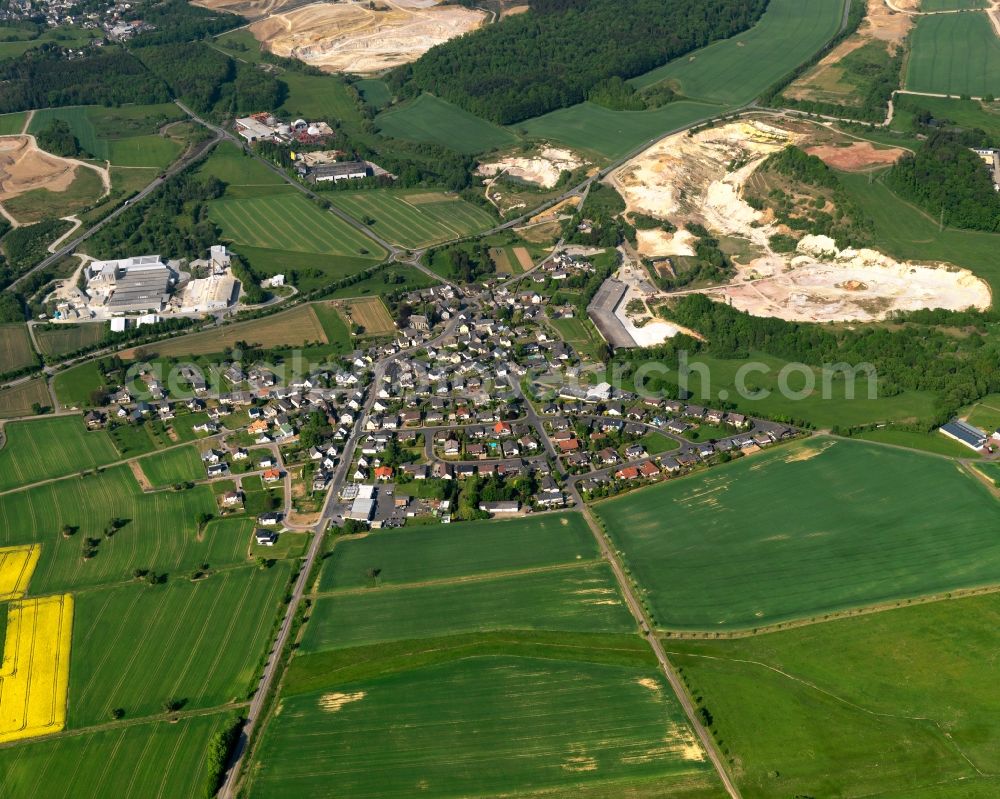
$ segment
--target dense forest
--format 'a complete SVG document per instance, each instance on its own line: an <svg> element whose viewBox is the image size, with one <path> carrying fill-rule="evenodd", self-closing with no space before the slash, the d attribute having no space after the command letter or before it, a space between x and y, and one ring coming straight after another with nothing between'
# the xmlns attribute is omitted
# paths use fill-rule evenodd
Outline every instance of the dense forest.
<svg viewBox="0 0 1000 799"><path fill-rule="evenodd" d="M61 46L45 44L18 57L0 62L0 114L28 109L74 105L109 105L157 103L169 101L170 95L166 85L146 69L140 61L125 51L115 48L108 48L87 56L68 61Z"/></svg>
<svg viewBox="0 0 1000 799"><path fill-rule="evenodd" d="M53 154L65 157L75 157L81 154L79 142L73 133L69 125L65 120L53 118L47 126L36 134L36 140L39 147Z"/></svg>
<svg viewBox="0 0 1000 799"><path fill-rule="evenodd" d="M1000 232L1000 194L995 190L991 172L981 158L971 151L970 147L982 144L986 138L982 132L959 133L938 131L931 134L915 154L906 156L896 163L886 176L886 184L902 197L915 203L936 217L940 216L946 225L961 228L993 232Z"/></svg>
<svg viewBox="0 0 1000 799"><path fill-rule="evenodd" d="M133 5L122 18L132 20L140 20L153 26L154 30L139 34L132 42L133 46L138 47L179 42L187 42L217 34L243 23L243 19L233 14L223 13L192 5L185 0L154 0Z"/></svg>
<svg viewBox="0 0 1000 799"><path fill-rule="evenodd" d="M682 296L668 309L669 318L704 335L705 343L682 337L665 346L659 354L672 361L678 348L706 352L721 358L746 359L753 352L763 352L782 359L818 366L829 363L871 363L878 372L880 393L886 397L905 389L928 391L936 394L936 413L935 424L948 420L957 409L989 393L1000 391L1000 349L976 328L997 321L996 316L931 310L904 316L906 324L898 327L871 326L857 329L827 327L752 316L699 294ZM971 330L967 336L954 336L940 330L946 325Z"/></svg>
<svg viewBox="0 0 1000 799"><path fill-rule="evenodd" d="M583 101L596 85L612 77L632 78L715 40L729 37L752 26L766 9L766 0L597 0L534 0L530 11L507 18L431 49L413 64L398 68L389 79L394 91L402 96L414 96L424 90L453 102L471 112L501 124L509 124Z"/></svg>

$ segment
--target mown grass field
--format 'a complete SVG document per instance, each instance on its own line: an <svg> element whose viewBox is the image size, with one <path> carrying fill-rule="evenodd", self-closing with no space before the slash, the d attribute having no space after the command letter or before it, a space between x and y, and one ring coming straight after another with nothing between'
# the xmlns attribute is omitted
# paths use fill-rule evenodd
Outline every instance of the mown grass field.
<svg viewBox="0 0 1000 799"><path fill-rule="evenodd" d="M885 443L958 458L977 458L978 454L963 445L935 431L931 432L900 430L889 428L867 430L857 434L856 439Z"/></svg>
<svg viewBox="0 0 1000 799"><path fill-rule="evenodd" d="M333 780L342 799L521 795L545 790L551 796L720 797L718 784L668 688L652 669L581 662L565 662L500 656L475 658L433 666L282 699L280 710L265 734L249 796L272 799L323 795Z"/></svg>
<svg viewBox="0 0 1000 799"><path fill-rule="evenodd" d="M6 418L31 415L34 403L44 406L51 405L51 400L44 378L36 378L12 387L0 389L0 418Z"/></svg>
<svg viewBox="0 0 1000 799"><path fill-rule="evenodd" d="M171 486L188 481L203 479L206 475L205 468L201 461L198 449L193 444L150 455L139 460L138 464L151 485L155 487Z"/></svg>
<svg viewBox="0 0 1000 799"><path fill-rule="evenodd" d="M9 422L4 427L5 444L0 451L0 490L15 488L48 478L58 477L89 469L115 461L119 456L105 431L87 431L80 416L64 416L20 422Z"/></svg>
<svg viewBox="0 0 1000 799"><path fill-rule="evenodd" d="M297 346L312 342L327 343L325 331L316 316L311 305L304 304L263 318L238 322L219 328L178 337L143 348L148 352L155 352L158 357L195 356L222 352L227 347L233 347L240 341L270 349L283 346ZM119 353L124 360L135 358L135 350L131 349Z"/></svg>
<svg viewBox="0 0 1000 799"><path fill-rule="evenodd" d="M331 202L357 219L374 219L373 228L380 236L395 244L412 249L467 236L493 227L497 223L486 211L462 200L459 196L441 192L413 191L372 190L356 192L339 192L331 195Z"/></svg>
<svg viewBox="0 0 1000 799"><path fill-rule="evenodd" d="M941 231L937 220L902 200L878 180L869 183L867 176L860 174L839 173L840 180L852 198L874 222L876 239L884 251L894 256L922 262L940 260L970 269L989 283L995 297L1000 291L1000 263L995 256L1000 242L1000 235L985 232L948 229Z"/></svg>
<svg viewBox="0 0 1000 799"><path fill-rule="evenodd" d="M594 506L639 584L659 627L670 629L745 629L798 618L813 618L848 608L875 605L958 588L1000 583L1000 543L991 532L1000 518L1000 507L981 484L948 459L870 444L821 438L787 445L689 478L669 482Z"/></svg>
<svg viewBox="0 0 1000 799"><path fill-rule="evenodd" d="M324 592L337 589L365 587L372 584L367 571L373 567L380 569L379 583L384 586L540 567L596 559L598 555L597 545L581 514L550 515L505 521L469 522L461 525L405 528L373 532L363 537L339 541L324 563L320 574L319 589Z"/></svg>
<svg viewBox="0 0 1000 799"><path fill-rule="evenodd" d="M578 568L556 569L491 579L435 584L411 588L375 588L321 597L314 604L302 644L303 652L310 652L406 639L505 629L610 632L629 632L635 628L634 620L619 593L609 567L603 563Z"/></svg>
<svg viewBox="0 0 1000 799"><path fill-rule="evenodd" d="M150 105L124 106L117 108L108 108L101 106L75 106L37 110L28 131L35 134L47 127L54 118L66 121L83 149L96 159L123 167L136 167L163 168L172 163L181 152L182 146L178 141L159 134L160 128L168 122L184 118L183 112L172 103Z"/></svg>
<svg viewBox="0 0 1000 799"><path fill-rule="evenodd" d="M760 21L750 29L729 39L720 41L671 62L631 81L638 89L665 82L689 98L728 106L741 105L749 102L800 64L805 62L838 32L844 8L843 0L772 0Z"/></svg>
<svg viewBox="0 0 1000 799"><path fill-rule="evenodd" d="M27 116L27 112L14 112L12 113L0 114L0 135L10 135L22 133Z"/></svg>
<svg viewBox="0 0 1000 799"><path fill-rule="evenodd" d="M198 174L215 176L227 184L225 198L233 198L270 197L278 194L289 195L295 191L294 187L287 183L282 178L233 144L224 141L214 149L208 159L204 161L198 170Z"/></svg>
<svg viewBox="0 0 1000 799"><path fill-rule="evenodd" d="M723 106L678 100L658 109L647 111L616 111L588 102L555 111L517 124L514 129L531 138L555 141L598 158L617 159L666 134L686 127L695 122L722 114L726 110Z"/></svg>
<svg viewBox="0 0 1000 799"><path fill-rule="evenodd" d="M582 316L570 318L553 320L552 323L563 339L569 343L578 354L593 361L598 361L605 346L605 342L591 320L587 317Z"/></svg>
<svg viewBox="0 0 1000 799"><path fill-rule="evenodd" d="M0 373L11 372L33 364L36 359L26 325L22 324L1 324L0 329Z"/></svg>
<svg viewBox="0 0 1000 799"><path fill-rule="evenodd" d="M982 9L988 6L987 0L921 0L920 5L920 10L926 12L972 9Z"/></svg>
<svg viewBox="0 0 1000 799"><path fill-rule="evenodd" d="M103 338L106 332L103 324L67 324L45 329L35 328L35 336L41 353L45 355L61 355L75 351L79 349L99 343Z"/></svg>
<svg viewBox="0 0 1000 799"><path fill-rule="evenodd" d="M905 79L905 88L914 91L981 97L1000 93L1000 42L985 13L976 12L926 16L918 18L916 26L910 35L910 50Z"/></svg>
<svg viewBox="0 0 1000 799"><path fill-rule="evenodd" d="M370 239L332 214L325 212L307 199L297 193L293 195L285 195L211 201L209 205L210 216L222 227L225 236L235 244L282 251L365 257L374 261L380 260L386 253Z"/></svg>
<svg viewBox="0 0 1000 799"><path fill-rule="evenodd" d="M165 700L184 700L186 709L216 706L245 699L252 686L275 622L290 573L290 563L280 561L267 571L251 566L223 571L194 582L179 574L165 585L150 586L142 582L83 592L77 595L70 688L70 725L78 727L108 722L115 707L125 709L127 718L158 714Z"/></svg>
<svg viewBox="0 0 1000 799"><path fill-rule="evenodd" d="M214 496L208 485L178 492L169 490L143 494L128 466L116 466L96 475L68 478L26 490L5 494L0 501L0 545L43 543L42 554L31 584L31 594L60 592L80 587L130 580L136 568L147 568L179 578L206 562L214 567L245 562L253 521L245 516L210 522L199 534L198 517L218 512ZM96 554L89 560L82 557L83 544L87 538L96 539ZM126 523L111 536L105 533L113 517ZM65 524L74 529L69 539L59 533Z"/></svg>
<svg viewBox="0 0 1000 799"><path fill-rule="evenodd" d="M230 718L225 713L188 718L175 723L160 721L131 724L88 733L28 743L15 747L0 750L0 794L21 799L102 799L113 796L129 799L173 799L200 795L205 781L205 753L210 738Z"/></svg>
<svg viewBox="0 0 1000 799"><path fill-rule="evenodd" d="M59 402L68 408L82 408L91 404L91 393L105 386L105 379L98 369L96 361L88 361L56 374L52 380L52 384Z"/></svg>
<svg viewBox="0 0 1000 799"><path fill-rule="evenodd" d="M355 82L355 87L361 95L365 102L377 110L380 110L390 103L392 99L392 95L387 84L383 80L377 79L365 79Z"/></svg>
<svg viewBox="0 0 1000 799"><path fill-rule="evenodd" d="M987 797L997 795L1000 780L979 775L995 775L1000 767L1000 755L995 745L1000 717L996 682L1000 675L992 632L1000 621L1000 595L991 595L925 604L733 641L668 641L664 644L695 695L700 696L714 719L713 731L734 760L737 781L745 797L844 796L938 797Z"/></svg>
<svg viewBox="0 0 1000 799"><path fill-rule="evenodd" d="M430 143L466 154L473 154L497 149L515 144L518 138L509 131L480 118L446 101L425 93L413 101L379 115L375 121L382 135L413 141Z"/></svg>

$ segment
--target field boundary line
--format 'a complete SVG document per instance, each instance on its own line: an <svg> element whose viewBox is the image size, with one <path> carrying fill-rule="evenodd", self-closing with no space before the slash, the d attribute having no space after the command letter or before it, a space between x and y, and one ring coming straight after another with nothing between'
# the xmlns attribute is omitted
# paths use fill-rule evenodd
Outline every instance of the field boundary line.
<svg viewBox="0 0 1000 799"><path fill-rule="evenodd" d="M606 562L598 554L591 559L522 569L505 570L447 578L438 578L422 581L374 586L360 586L316 592L311 595L317 598L325 598L387 591L415 589L453 584L460 584L480 582L511 577L588 568Z"/></svg>

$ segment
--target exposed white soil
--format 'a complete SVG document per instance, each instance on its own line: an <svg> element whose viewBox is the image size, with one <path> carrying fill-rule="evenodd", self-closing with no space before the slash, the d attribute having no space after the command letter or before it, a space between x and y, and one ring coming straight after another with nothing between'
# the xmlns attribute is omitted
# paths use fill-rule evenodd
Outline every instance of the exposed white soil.
<svg viewBox="0 0 1000 799"><path fill-rule="evenodd" d="M572 171L588 163L578 155L567 149L546 146L536 156L513 156L502 158L492 162L480 164L476 173L486 177L494 177L502 172L516 178L548 189L554 187L563 171Z"/></svg>

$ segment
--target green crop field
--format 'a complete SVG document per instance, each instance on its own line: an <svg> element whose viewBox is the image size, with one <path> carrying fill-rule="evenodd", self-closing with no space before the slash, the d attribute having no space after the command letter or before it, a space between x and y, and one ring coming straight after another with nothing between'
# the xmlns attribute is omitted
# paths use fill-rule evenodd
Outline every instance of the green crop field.
<svg viewBox="0 0 1000 799"><path fill-rule="evenodd" d="M1000 596L992 595L926 604L733 641L669 641L664 643L695 696L701 696L714 721L713 732L738 761L735 774L744 797L861 796L952 799L996 796L1000 790L1000 754L994 744L1000 732L1000 700L995 687L999 674L993 632L1000 621Z"/></svg>
<svg viewBox="0 0 1000 799"><path fill-rule="evenodd" d="M502 656L472 658L337 687L331 690L284 698L265 735L249 797L273 799L326 795L332 783L341 799L392 799L396 797L525 796L539 792L561 799L569 797L682 797L705 799L724 795L668 687L652 669Z"/></svg>
<svg viewBox="0 0 1000 799"><path fill-rule="evenodd" d="M104 324L65 324L46 329L35 328L35 336L41 353L45 355L62 355L73 352L79 349L97 344L103 339L106 331Z"/></svg>
<svg viewBox="0 0 1000 799"><path fill-rule="evenodd" d="M910 37L910 53L907 65L905 88L914 91L981 97L1000 93L1000 41L985 13L968 13L944 14L920 17Z"/></svg>
<svg viewBox="0 0 1000 799"><path fill-rule="evenodd" d="M0 114L0 135L7 135L18 134L22 132L27 116L27 112L13 112L15 113Z"/></svg>
<svg viewBox="0 0 1000 799"><path fill-rule="evenodd" d="M205 777L205 755L210 738L231 719L230 713L190 717L175 723L164 721L137 723L81 734L31 742L0 750L0 795L22 799L104 799L111 796L127 799L173 799L203 795Z"/></svg>
<svg viewBox="0 0 1000 799"><path fill-rule="evenodd" d="M381 133L390 137L434 144L466 154L473 154L511 146L517 143L517 137L509 131L480 118L446 101L429 94L423 94L415 100L380 114L375 121Z"/></svg>
<svg viewBox="0 0 1000 799"><path fill-rule="evenodd" d="M326 212L304 197L299 193L241 199L225 199L209 202L209 215L223 230L223 235L237 245L286 252L342 256L374 262L382 259L386 253L376 243L331 213Z"/></svg>
<svg viewBox="0 0 1000 799"><path fill-rule="evenodd" d="M205 468L201 461L198 449L194 445L175 448L168 451L147 456L138 461L142 471L152 486L158 487L170 486L188 481L203 479L206 475Z"/></svg>
<svg viewBox="0 0 1000 799"><path fill-rule="evenodd" d="M960 588L1000 583L1000 541L992 532L1000 518L1000 507L983 486L949 459L874 444L823 438L798 442L690 477L672 481L594 506L643 590L659 626L674 629L741 629Z"/></svg>
<svg viewBox="0 0 1000 799"><path fill-rule="evenodd" d="M224 142L215 148L209 157L198 169L199 175L211 175L218 178L226 184L225 198L273 197L278 194L289 195L295 192L295 188L283 180L280 176L240 149L235 145L228 142Z"/></svg>
<svg viewBox="0 0 1000 799"><path fill-rule="evenodd" d="M920 261L941 260L970 269L989 283L995 297L1000 290L1000 262L995 255L1000 244L1000 234L952 229L939 230L938 221L898 197L879 180L869 183L867 175L840 173L839 177L850 195L874 222L875 238L882 250L896 257Z"/></svg>
<svg viewBox="0 0 1000 799"><path fill-rule="evenodd" d="M555 569L490 579L443 583L411 588L373 588L319 598L314 605L302 644L303 652L310 652L426 636L437 636L502 629L610 632L629 632L636 626L618 591L609 567L605 563L579 567Z"/></svg>
<svg viewBox="0 0 1000 799"><path fill-rule="evenodd" d="M988 6L987 0L920 0L920 10L926 12L977 9L982 9Z"/></svg>
<svg viewBox="0 0 1000 799"><path fill-rule="evenodd" d="M33 406L36 402L40 405L47 406L51 404L51 400L46 383L45 378L36 378L10 387L0 389L0 418L6 418L32 415Z"/></svg>
<svg viewBox="0 0 1000 799"><path fill-rule="evenodd" d="M631 81L637 88L645 88L665 81L688 98L730 106L748 103L799 65L807 61L837 33L843 16L844 0L771 0L760 22L747 31L677 59Z"/></svg>
<svg viewBox="0 0 1000 799"><path fill-rule="evenodd" d="M448 240L460 238L491 228L498 223L484 210L464 201L458 196L441 192L373 190L357 192L339 192L331 195L331 203L358 219L375 219L371 227L384 239L410 249L415 249Z"/></svg>
<svg viewBox="0 0 1000 799"><path fill-rule="evenodd" d="M370 584L368 569L380 568L379 584L390 585L533 568L596 559L599 553L593 536L580 513L546 515L506 521L468 522L458 525L406 528L373 532L361 538L339 541L323 566L320 578L320 590L364 587Z"/></svg>
<svg viewBox="0 0 1000 799"><path fill-rule="evenodd" d="M663 135L685 128L695 122L721 115L726 110L722 106L678 100L653 111L616 111L588 102L552 112L517 124L515 129L532 138L557 141L572 148L610 159L619 158Z"/></svg>
<svg viewBox="0 0 1000 799"><path fill-rule="evenodd" d="M42 480L71 474L115 461L119 456L105 431L87 431L80 416L65 416L22 422L11 422L4 426L5 443L0 452L0 490L14 488Z"/></svg>
<svg viewBox="0 0 1000 799"><path fill-rule="evenodd" d="M973 458L977 457L976 453L958 442L935 431L931 432L901 430L888 427L878 429L862 431L856 435L857 439L896 445L957 458Z"/></svg>
<svg viewBox="0 0 1000 799"><path fill-rule="evenodd" d="M5 494L0 502L0 545L43 543L41 556L31 584L32 592L40 594L131 579L135 568L146 568L180 577L206 562L214 567L245 562L254 520L243 516L212 521L198 534L199 516L218 512L212 488L202 485L189 490L142 493L128 466L119 466L95 475L68 478L25 490ZM96 539L96 553L89 561L81 556L85 539ZM105 533L113 517L125 523L109 538ZM68 539L60 533L65 524L73 531Z"/></svg>
<svg viewBox="0 0 1000 799"><path fill-rule="evenodd" d="M12 372L35 363L36 358L26 325L22 324L0 324L0 373Z"/></svg>
<svg viewBox="0 0 1000 799"><path fill-rule="evenodd" d="M119 108L106 108L102 106L77 106L43 109L35 112L28 131L35 134L47 127L53 119L61 119L67 123L83 149L95 158L121 167L139 167L164 168L175 160L182 148L181 143L158 134L159 129L168 122L183 118L184 114L172 103L152 105L126 106Z"/></svg>
<svg viewBox="0 0 1000 799"><path fill-rule="evenodd" d="M247 698L277 617L290 572L290 564L280 561L267 571L252 567L227 570L193 582L180 575L169 580L167 585L153 586L140 582L83 592L77 595L73 630L69 724L75 728L108 722L113 708L122 708L130 718L158 713L164 702L173 699L185 700L185 709L215 706Z"/></svg>

